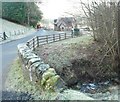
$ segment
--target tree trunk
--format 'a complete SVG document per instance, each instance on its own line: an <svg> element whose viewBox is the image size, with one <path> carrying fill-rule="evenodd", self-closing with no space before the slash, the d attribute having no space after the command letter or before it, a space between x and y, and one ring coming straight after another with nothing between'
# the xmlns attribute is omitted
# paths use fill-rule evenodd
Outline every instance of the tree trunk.
<svg viewBox="0 0 120 102"><path fill-rule="evenodd" d="M117 30L118 28L117 34L118 32L118 63L119 61L118 66L118 76L120 72L120 0L118 3L118 26ZM120 80L120 77L119 78Z"/></svg>
<svg viewBox="0 0 120 102"><path fill-rule="evenodd" d="M30 14L28 10L27 20L28 18L27 22L28 20L28 27L30 24Z"/></svg>
<svg viewBox="0 0 120 102"><path fill-rule="evenodd" d="M27 23L29 27L30 24L30 2L27 2Z"/></svg>

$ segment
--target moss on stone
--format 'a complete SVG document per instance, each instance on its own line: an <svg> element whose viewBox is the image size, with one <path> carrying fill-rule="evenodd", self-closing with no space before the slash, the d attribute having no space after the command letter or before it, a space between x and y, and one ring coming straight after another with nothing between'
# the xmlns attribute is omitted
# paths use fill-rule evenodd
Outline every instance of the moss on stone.
<svg viewBox="0 0 120 102"><path fill-rule="evenodd" d="M43 88L43 89L48 90L54 90L54 88L55 84L60 77L57 75L56 74L55 70L53 68L49 68L42 76L41 85Z"/></svg>
<svg viewBox="0 0 120 102"><path fill-rule="evenodd" d="M45 89L47 90L51 90L55 91L55 89L54 88L57 81L60 77L57 75L52 77L51 77L46 81L46 85Z"/></svg>

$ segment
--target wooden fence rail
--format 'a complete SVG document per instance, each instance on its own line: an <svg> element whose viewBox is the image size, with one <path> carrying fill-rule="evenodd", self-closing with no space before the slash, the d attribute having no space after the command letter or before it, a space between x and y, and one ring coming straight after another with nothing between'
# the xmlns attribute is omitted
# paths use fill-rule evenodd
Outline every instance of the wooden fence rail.
<svg viewBox="0 0 120 102"><path fill-rule="evenodd" d="M57 42L58 41L67 39L73 37L73 35L71 34L61 33L57 33L59 34L55 34L40 36L36 36L28 41L27 42L27 47L28 45L30 49L35 50L35 48L41 46L39 45L49 44L47 43Z"/></svg>

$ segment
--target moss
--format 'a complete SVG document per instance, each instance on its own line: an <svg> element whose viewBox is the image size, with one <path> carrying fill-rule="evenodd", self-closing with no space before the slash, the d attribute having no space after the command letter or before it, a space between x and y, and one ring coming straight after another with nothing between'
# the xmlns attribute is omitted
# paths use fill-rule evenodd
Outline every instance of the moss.
<svg viewBox="0 0 120 102"><path fill-rule="evenodd" d="M51 92L51 90L55 91L55 89L54 88L57 81L60 77L57 75L55 76L53 76L49 78L46 82L45 90L46 88L46 90L50 90Z"/></svg>
<svg viewBox="0 0 120 102"><path fill-rule="evenodd" d="M41 83L42 87L45 83L47 79L48 80L50 77L55 76L55 74L50 72L45 72L42 78Z"/></svg>
<svg viewBox="0 0 120 102"><path fill-rule="evenodd" d="M55 91L55 89L54 88L57 81L60 77L57 75L56 74L55 70L52 68L48 69L42 76L41 85L43 88L43 89L51 91Z"/></svg>

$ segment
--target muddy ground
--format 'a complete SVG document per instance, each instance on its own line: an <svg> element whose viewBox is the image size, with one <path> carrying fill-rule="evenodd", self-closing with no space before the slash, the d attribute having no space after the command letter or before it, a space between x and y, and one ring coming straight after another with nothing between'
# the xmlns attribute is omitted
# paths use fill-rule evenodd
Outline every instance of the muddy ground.
<svg viewBox="0 0 120 102"><path fill-rule="evenodd" d="M100 43L93 41L92 37L89 35L83 35L85 36L78 37L55 43L41 46L40 47L36 49L35 53L36 53L47 63L48 63L53 69L54 67L57 72L63 79L66 83L68 87L73 89L80 90L82 89L85 84L86 86L86 90L88 89L88 87L87 85L94 85L90 87L89 86L89 90L87 91L85 91L85 93L97 99L107 99L111 100L118 99L118 84L119 86L118 74L112 69L110 63L112 62L111 61L108 55L102 62L101 60L104 56L105 52L101 50L103 46ZM101 85L104 87L100 88L99 89L99 91L94 88L95 86L99 88L99 83L104 83L107 85ZM105 83L107 83L108 81L108 84Z"/></svg>

